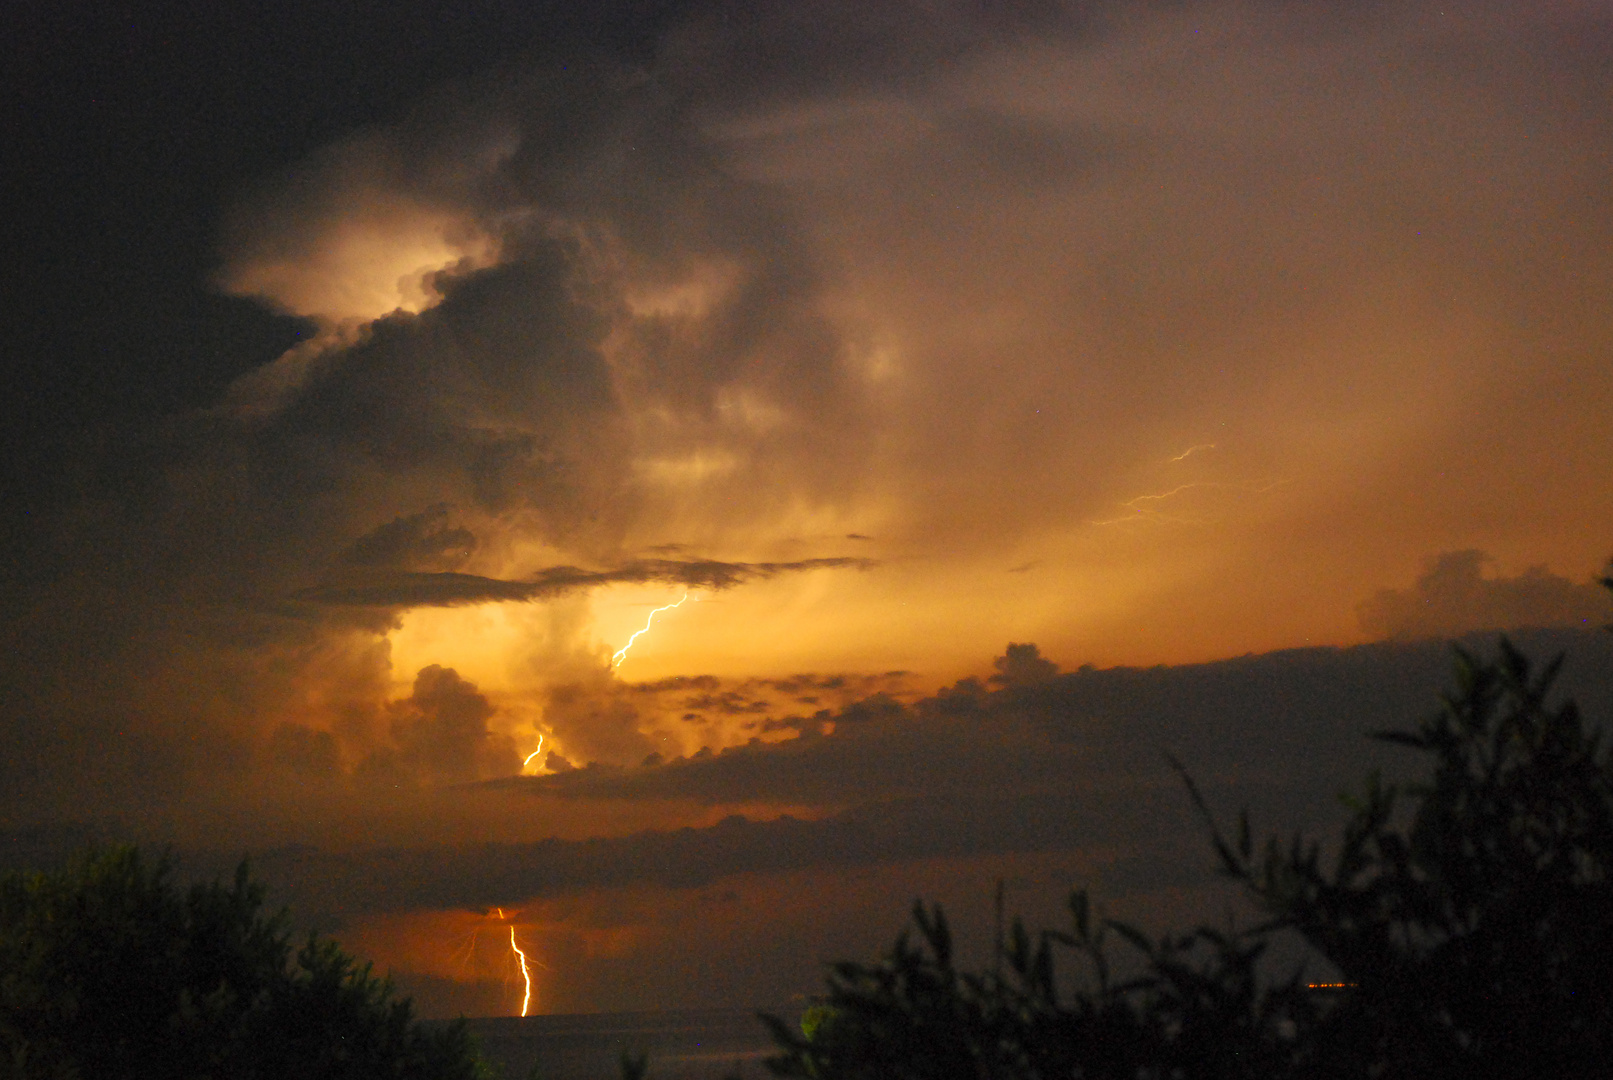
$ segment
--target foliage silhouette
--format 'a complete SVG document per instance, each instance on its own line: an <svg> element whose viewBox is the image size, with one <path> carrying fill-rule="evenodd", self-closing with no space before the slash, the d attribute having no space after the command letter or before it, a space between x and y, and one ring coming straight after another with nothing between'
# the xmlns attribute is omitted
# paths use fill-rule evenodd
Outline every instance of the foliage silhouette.
<svg viewBox="0 0 1613 1080"><path fill-rule="evenodd" d="M413 1021L411 1005L329 941L312 936L294 954L282 916L263 916L263 887L251 881L243 862L230 885L197 885L183 893L169 883L166 857L151 867L132 846L83 855L60 873L11 873L0 877L0 1078L122 1078L261 1078L471 1080L484 1074L463 1024L427 1029Z"/></svg>
<svg viewBox="0 0 1613 1080"><path fill-rule="evenodd" d="M1369 778L1330 860L1306 837L1272 838L1257 854L1245 811L1232 838L1222 833L1188 774L1176 766L1208 824L1221 871L1242 884L1265 914L1264 922L1238 934L1205 927L1153 941L1125 923L1095 919L1084 891L1070 897L1071 928L1031 935L1016 918L991 971L966 974L955 966L949 928L940 907L914 906L912 927L879 962L832 964L825 994L797 1028L765 1016L779 1050L767 1063L778 1076L831 1080L886 1078L1173 1078L1606 1076L1613 1046L1613 763L1572 702L1553 704L1549 692L1562 657L1538 670L1503 637L1492 661L1457 649L1455 687L1415 730L1374 736L1431 757L1428 782L1400 791ZM1297 934L1308 948L1308 962L1281 978L1261 961L1278 934ZM1081 988L1065 996L1054 971L1057 950L1075 952L1087 969ZM1108 949L1110 933L1138 952L1142 974L1117 981ZM1325 989L1306 982L1305 967L1330 971Z"/></svg>

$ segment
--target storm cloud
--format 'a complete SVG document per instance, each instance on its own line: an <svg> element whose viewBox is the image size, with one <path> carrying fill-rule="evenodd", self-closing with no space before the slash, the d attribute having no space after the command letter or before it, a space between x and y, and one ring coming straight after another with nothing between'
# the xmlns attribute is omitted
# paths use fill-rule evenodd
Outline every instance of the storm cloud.
<svg viewBox="0 0 1613 1080"><path fill-rule="evenodd" d="M748 580L763 580L785 573L824 569L868 569L875 565L873 560L837 557L802 560L786 563L730 563L715 561L637 560L607 571L587 571L567 566L546 568L525 581L506 581L450 572L403 572L373 576L361 584L327 585L304 591L297 598L322 604L367 607L445 606L506 601L532 601L599 586L620 583L660 583L715 590L731 588Z"/></svg>
<svg viewBox="0 0 1613 1080"><path fill-rule="evenodd" d="M1536 565L1514 577L1484 577L1483 568L1487 558L1483 552L1470 550L1443 554L1431 560L1411 590L1381 590L1358 607L1362 628L1373 636L1398 639L1451 637L1481 629L1559 626L1599 626L1613 617L1607 591L1595 582L1575 583Z"/></svg>
<svg viewBox="0 0 1613 1080"><path fill-rule="evenodd" d="M452 71L398 64L379 93L363 44L417 25L411 6L295 53L219 36L147 28L162 64L117 42L60 72L35 63L36 105L89 85L81 123L18 146L101 146L95 170L61 178L70 211L16 270L72 293L14 344L38 393L8 405L26 492L0 529L0 826L21 837L128 837L214 853L277 848L262 864L310 915L367 927L524 902L588 905L638 889L697 891L767 874L775 901L821 876L878 879L860 903L890 900L910 866L1024 867L1055 856L1165 867L1170 750L1214 793L1295 821L1373 758L1359 732L1403 723L1443 681L1446 636L1532 626L1538 650L1571 645L1570 690L1605 702L1606 643L1560 631L1610 620L1596 574L1613 547L1613 179L1613 20L1592 0L1437 9L1409 3L695 3L556 12L466 18L483 36ZM165 221L205 222L213 245L121 310L96 299L115 273L134 281L200 243L145 223L147 203L191 192ZM572 959L594 973L633 950L602 913ZM306 84L348 102L316 129L283 107ZM276 94L240 74L262 62ZM321 34L288 17L274 34Z"/></svg>
<svg viewBox="0 0 1613 1080"><path fill-rule="evenodd" d="M781 742L761 742L631 767L597 766L480 785L545 798L645 801L692 799L723 807L769 800L817 812L810 820L786 815L769 822L730 816L707 828L644 832L623 838L322 855L310 850L273 855L263 869L310 900L336 889L344 900L319 899L318 910L372 911L502 904L639 881L686 887L745 872L952 855L1116 845L1144 864L1149 850L1192 834L1190 807L1169 759L1180 760L1224 813L1246 804L1270 829L1317 828L1340 813L1336 797L1377 769L1389 780L1414 775L1419 765L1402 750L1371 741L1373 731L1406 730L1439 708L1438 692L1450 684L1454 654L1449 643L1298 650L1181 667L1085 670L994 691L968 681L904 706L882 694L818 716L833 726ZM1595 720L1613 709L1613 638L1603 633L1537 630L1513 638L1538 664L1566 654L1558 698L1572 697ZM1480 658L1495 651L1494 637L1476 635L1459 645Z"/></svg>
<svg viewBox="0 0 1613 1080"><path fill-rule="evenodd" d="M593 766L474 787L520 794L537 814L552 799L673 806L688 799L726 809L771 800L795 808L785 814L725 813L711 824L574 840L468 843L335 852L303 847L265 853L255 865L305 919L361 941L377 927L435 918L474 922L482 910L524 911L534 939L554 943L590 924L586 904L637 895L699 906L718 894L766 892L770 881L866 882L886 903L881 932L894 932L902 904L935 867L1065 867L1031 901L1057 900L1060 888L1088 887L1106 910L1159 913L1234 902L1217 887L1209 845L1170 758L1182 761L1223 821L1247 807L1258 831L1326 836L1345 813L1340 799L1376 773L1389 783L1407 782L1422 772L1416 755L1369 739L1374 730L1405 730L1439 707L1436 690L1451 683L1451 646L1428 643L1297 650L1192 666L1075 671L993 691L971 680L903 706L880 694L822 714L796 738L628 767ZM1559 696L1571 696L1599 723L1613 707L1613 636L1590 632L1540 631L1519 634L1515 642L1539 663L1567 652ZM812 983L808 956L796 956L786 974L748 958L761 944L747 935L716 948L759 1001L780 978ZM634 905L633 933L654 937L684 917L648 902ZM192 851L184 857L193 873L228 869L223 855ZM1494 637L1476 635L1460 645L1480 658L1495 651Z"/></svg>

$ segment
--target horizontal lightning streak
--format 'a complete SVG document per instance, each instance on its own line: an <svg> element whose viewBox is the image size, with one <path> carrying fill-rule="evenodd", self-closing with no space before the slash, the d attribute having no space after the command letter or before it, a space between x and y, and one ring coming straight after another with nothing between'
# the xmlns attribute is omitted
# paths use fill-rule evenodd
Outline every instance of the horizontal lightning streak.
<svg viewBox="0 0 1613 1080"><path fill-rule="evenodd" d="M1167 459L1167 463L1174 463L1179 462L1200 451L1214 449L1217 444L1197 444L1189 447L1181 453Z"/></svg>
<svg viewBox="0 0 1613 1080"><path fill-rule="evenodd" d="M1159 501L1171 498L1185 490L1201 487L1216 487L1227 486L1211 482L1192 482L1183 484L1164 493L1138 496L1119 504L1132 509L1138 509L1136 504L1147 501Z"/></svg>
<svg viewBox="0 0 1613 1080"><path fill-rule="evenodd" d="M1152 507L1140 504L1155 503L1170 499L1188 490L1200 488L1227 489L1242 491L1254 494L1263 494L1289 482L1285 480L1262 480L1258 481L1236 483L1207 481L1198 481L1185 483L1162 493L1140 495L1117 504L1126 509L1131 510L1133 514L1101 521L1088 521L1091 525L1105 526L1141 520L1173 521L1183 523L1194 523L1192 519L1169 516Z"/></svg>

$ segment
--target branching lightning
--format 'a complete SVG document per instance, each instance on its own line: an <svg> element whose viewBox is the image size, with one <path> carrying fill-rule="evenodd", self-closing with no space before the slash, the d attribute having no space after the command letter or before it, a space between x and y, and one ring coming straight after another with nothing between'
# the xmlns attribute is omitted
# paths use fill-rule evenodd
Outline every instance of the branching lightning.
<svg viewBox="0 0 1613 1080"><path fill-rule="evenodd" d="M524 994L520 1014L523 1018L528 1015L531 995L531 977L527 955L517 944L515 927L512 921L509 925L511 949L518 961L524 984ZM507 919L501 907L495 907L499 919L503 920Z"/></svg>
<svg viewBox="0 0 1613 1080"><path fill-rule="evenodd" d="M476 927L462 939L463 945L450 955L450 960L457 956L459 960L458 972L462 975L466 973L474 956L479 936L480 927Z"/></svg>
<svg viewBox="0 0 1613 1080"><path fill-rule="evenodd" d="M523 984L523 993L519 1016L531 1015L533 992L533 967L549 971L553 969L520 947L517 931L519 925L525 925L529 932L534 928L532 923L517 924L516 919L522 913L506 913L501 906L485 909L480 920L461 938L449 957L450 961L457 961L457 971L460 977L477 978L471 967L475 960L482 930L494 928L501 923L508 927L511 958L520 972ZM509 980L506 974L503 981L507 989Z"/></svg>
<svg viewBox="0 0 1613 1080"><path fill-rule="evenodd" d="M636 640L650 629L656 614L679 607L690 597L687 589L681 599L675 603L654 609L649 615L644 628L639 630L632 635L624 646L612 656L611 667L618 667Z"/></svg>
<svg viewBox="0 0 1613 1080"><path fill-rule="evenodd" d="M1203 487L1220 487L1225 485L1210 482L1190 482L1178 486L1162 493L1141 495L1118 504L1130 513L1117 518L1100 521L1092 521L1091 524L1105 526L1146 519L1177 521L1186 520L1167 515L1152 506L1144 505L1168 500L1188 490Z"/></svg>

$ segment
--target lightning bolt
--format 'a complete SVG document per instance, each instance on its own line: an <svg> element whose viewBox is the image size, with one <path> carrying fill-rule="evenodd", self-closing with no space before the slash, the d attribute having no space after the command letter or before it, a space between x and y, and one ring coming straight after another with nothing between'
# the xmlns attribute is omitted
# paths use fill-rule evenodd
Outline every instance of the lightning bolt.
<svg viewBox="0 0 1613 1080"><path fill-rule="evenodd" d="M515 926L512 921L509 926L510 934L510 947L518 961L524 982L524 994L520 1014L523 1018L528 1015L531 995L531 977L527 955L519 947L516 940ZM495 907L495 911L499 920L508 920L501 907Z"/></svg>
<svg viewBox="0 0 1613 1080"><path fill-rule="evenodd" d="M1188 448L1181 453L1167 459L1167 463L1174 463L1179 462L1200 451L1214 449L1217 444L1196 444Z"/></svg>
<svg viewBox="0 0 1613 1080"><path fill-rule="evenodd" d="M518 958L525 986L520 1015L523 1017L527 1016L531 995L531 977L526 954L517 946L515 928L513 923L510 927L510 943L512 950Z"/></svg>
<svg viewBox="0 0 1613 1080"><path fill-rule="evenodd" d="M1168 499L1186 490L1202 487L1220 487L1225 485L1212 482L1193 482L1180 485L1168 491L1158 494L1150 494L1141 495L1120 504L1128 508L1141 512L1142 508L1136 505L1143 502L1158 501Z"/></svg>
<svg viewBox="0 0 1613 1080"><path fill-rule="evenodd" d="M611 667L618 667L636 640L650 629L654 618L659 613L679 607L688 599L689 595L687 589L681 599L675 603L654 609L649 615L644 628L634 633L623 647L612 656Z"/></svg>
<svg viewBox="0 0 1613 1080"><path fill-rule="evenodd" d="M522 770L524 770L531 762L542 750L544 739L544 735L540 732L537 748L523 760Z"/></svg>
<svg viewBox="0 0 1613 1080"><path fill-rule="evenodd" d="M1147 503L1155 503L1170 499L1185 491L1200 488L1234 490L1255 494L1263 494L1290 482L1286 480L1263 480L1250 482L1234 483L1210 481L1198 481L1185 483L1162 493L1141 495L1117 504L1133 513L1122 517L1100 521L1089 521L1091 525L1105 526L1140 520L1168 521L1189 524L1200 523L1192 519L1169 516L1150 506L1141 505Z"/></svg>

